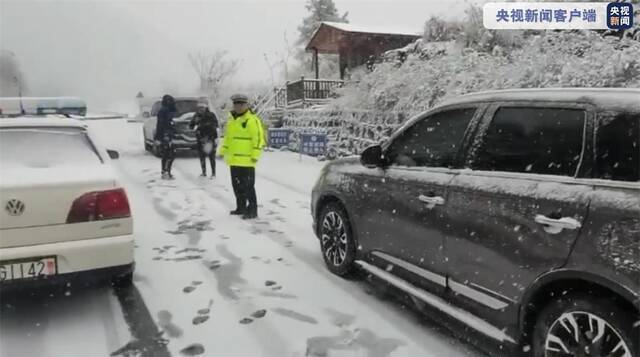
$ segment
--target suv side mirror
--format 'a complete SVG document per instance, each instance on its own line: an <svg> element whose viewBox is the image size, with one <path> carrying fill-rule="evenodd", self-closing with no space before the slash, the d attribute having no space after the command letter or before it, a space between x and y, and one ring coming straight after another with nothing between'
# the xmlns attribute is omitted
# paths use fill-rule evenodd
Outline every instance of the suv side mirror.
<svg viewBox="0 0 640 357"><path fill-rule="evenodd" d="M119 152L114 150L107 150L107 152L110 158L116 160L114 159L119 159Z"/></svg>
<svg viewBox="0 0 640 357"><path fill-rule="evenodd" d="M363 152L360 159L361 163L365 166L370 168L382 166L383 161L382 156L382 148L380 145L376 145L367 148Z"/></svg>

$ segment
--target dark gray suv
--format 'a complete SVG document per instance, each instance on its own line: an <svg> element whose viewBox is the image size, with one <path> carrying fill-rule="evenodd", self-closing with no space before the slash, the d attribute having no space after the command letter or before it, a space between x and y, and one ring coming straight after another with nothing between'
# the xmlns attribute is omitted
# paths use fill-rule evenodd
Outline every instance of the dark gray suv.
<svg viewBox="0 0 640 357"><path fill-rule="evenodd" d="M337 160L324 167L313 191L312 208L315 229L326 265L333 273L344 276L359 268L408 293L418 305L434 307L482 334L533 356L640 356L640 89L570 89L497 90L462 96L410 120L384 144L367 149L360 157Z"/></svg>

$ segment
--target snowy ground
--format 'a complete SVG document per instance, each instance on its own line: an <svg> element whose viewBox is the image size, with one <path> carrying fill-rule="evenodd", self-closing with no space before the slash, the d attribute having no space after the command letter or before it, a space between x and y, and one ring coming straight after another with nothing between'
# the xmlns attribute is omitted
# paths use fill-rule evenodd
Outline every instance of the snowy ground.
<svg viewBox="0 0 640 357"><path fill-rule="evenodd" d="M198 158L180 155L175 164L175 181L158 181L159 160L143 151L141 124L117 120L90 122L109 148L119 150L122 158L116 162L130 198L135 222L137 267L132 290L114 293L107 288L58 296L51 301L43 298L6 307L3 300L0 341L0 356L93 356L108 355L133 340L130 350L137 344L147 347L155 341L155 328L164 331L166 347L155 345L155 355L195 355L203 347L205 356L477 356L481 353L393 301L378 299L367 283L343 280L329 273L322 262L317 241L312 232L309 210L310 190L323 164L314 159L281 152L266 152L258 168L257 187L261 219L249 223L228 215L234 204L227 167L218 161L218 178L213 180L199 178Z"/></svg>

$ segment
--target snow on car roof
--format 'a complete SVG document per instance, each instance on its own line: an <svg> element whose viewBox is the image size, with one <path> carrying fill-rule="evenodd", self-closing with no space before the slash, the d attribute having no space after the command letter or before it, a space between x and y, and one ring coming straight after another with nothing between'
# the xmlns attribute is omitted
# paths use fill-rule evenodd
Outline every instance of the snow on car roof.
<svg viewBox="0 0 640 357"><path fill-rule="evenodd" d="M45 117L40 117L32 116L34 117L24 116L25 117L6 118L0 119L0 128L25 127L66 127L87 128L86 124L78 120L61 117L53 117L49 116Z"/></svg>
<svg viewBox="0 0 640 357"><path fill-rule="evenodd" d="M476 102L507 101L548 101L590 103L607 108L635 108L640 109L640 88L532 88L530 89L511 89L488 91L467 94L447 100L442 105Z"/></svg>
<svg viewBox="0 0 640 357"><path fill-rule="evenodd" d="M367 33L376 34L386 34L401 35L414 36L421 35L421 31L419 30L403 28L395 28L380 26L370 26L356 25L347 23L331 22L325 21L321 23L347 32Z"/></svg>

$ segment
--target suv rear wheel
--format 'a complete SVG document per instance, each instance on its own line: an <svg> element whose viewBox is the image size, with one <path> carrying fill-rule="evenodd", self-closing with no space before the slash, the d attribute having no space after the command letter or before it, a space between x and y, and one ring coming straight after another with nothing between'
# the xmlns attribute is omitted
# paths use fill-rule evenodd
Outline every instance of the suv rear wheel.
<svg viewBox="0 0 640 357"><path fill-rule="evenodd" d="M533 336L533 345L534 357L576 357L599 356L624 357L639 357L640 327L634 327L634 322L638 320L638 316L630 311L624 311L615 305L612 299L593 298L583 294L575 294L562 297L553 301L543 309L537 321Z"/></svg>
<svg viewBox="0 0 640 357"><path fill-rule="evenodd" d="M354 265L356 254L356 245L347 214L343 207L337 203L332 202L324 206L321 210L319 218L319 232L322 255L326 265L331 272L339 276L347 277L354 271Z"/></svg>

